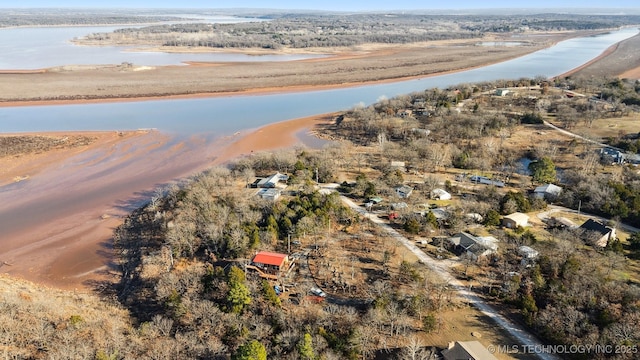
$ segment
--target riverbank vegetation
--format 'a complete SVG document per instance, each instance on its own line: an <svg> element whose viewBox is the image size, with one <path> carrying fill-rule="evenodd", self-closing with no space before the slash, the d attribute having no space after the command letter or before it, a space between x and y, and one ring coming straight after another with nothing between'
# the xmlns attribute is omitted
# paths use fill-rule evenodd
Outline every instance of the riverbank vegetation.
<svg viewBox="0 0 640 360"><path fill-rule="evenodd" d="M82 44L105 44L148 45L168 47L209 48L242 48L283 49L351 47L366 44L402 44L442 40L479 39L488 33L513 34L529 32L546 32L592 30L602 30L640 23L640 16L624 16L553 14L539 14L531 16L457 15L377 14L333 14L329 15L296 13L298 14L271 14L261 22L222 23L218 24L203 23L155 25L141 28L126 28L107 33L94 33L76 41ZM513 44L526 45L514 39Z"/></svg>

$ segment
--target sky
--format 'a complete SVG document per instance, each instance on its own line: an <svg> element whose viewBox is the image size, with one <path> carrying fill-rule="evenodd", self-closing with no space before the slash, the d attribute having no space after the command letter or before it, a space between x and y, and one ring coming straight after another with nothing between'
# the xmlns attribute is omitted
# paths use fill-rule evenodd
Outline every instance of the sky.
<svg viewBox="0 0 640 360"><path fill-rule="evenodd" d="M261 0L229 0L225 1L207 0L103 0L96 1L89 0L0 0L0 7L8 8L15 7L77 7L110 8L122 7L135 8L259 8L282 9L304 9L346 11L406 10L415 9L477 9L500 8L640 8L639 0L533 0L529 1L513 0L456 0L452 1L440 0L372 0L364 1L328 0L273 0L269 1Z"/></svg>

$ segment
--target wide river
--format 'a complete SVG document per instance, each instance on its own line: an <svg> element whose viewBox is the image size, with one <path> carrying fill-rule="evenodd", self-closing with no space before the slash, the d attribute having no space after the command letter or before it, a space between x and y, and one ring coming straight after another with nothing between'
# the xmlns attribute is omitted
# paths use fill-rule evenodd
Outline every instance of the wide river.
<svg viewBox="0 0 640 360"><path fill-rule="evenodd" d="M180 99L115 103L0 108L0 132L64 131L77 130L119 130L145 128L156 128L160 130L104 149L80 154L61 163L53 163L27 180L0 186L0 260L14 265L2 267L4 271L33 280L71 288L90 284L96 273L109 270L111 258L111 234L120 217L150 198L149 190L208 166L219 153L215 138L275 122L345 109L361 104L369 104L384 96L389 97L434 87L444 88L457 84L500 79L558 75L575 68L596 57L612 45L638 33L637 29L628 28L601 35L564 41L548 49L499 64L453 74L387 84L371 85L334 90L264 95L246 95L200 99Z"/></svg>
<svg viewBox="0 0 640 360"><path fill-rule="evenodd" d="M156 128L165 131L183 134L208 133L226 134L283 120L348 109L358 104L371 104L383 96L390 97L435 87L445 88L456 84L540 76L550 77L561 74L577 67L596 57L612 45L638 33L638 28L626 28L602 35L566 40L546 49L522 57L485 67L451 74L395 83L362 86L342 89L266 95L235 96L200 99L178 99L119 103L0 108L0 132L16 132L78 130L121 130L143 128Z"/></svg>

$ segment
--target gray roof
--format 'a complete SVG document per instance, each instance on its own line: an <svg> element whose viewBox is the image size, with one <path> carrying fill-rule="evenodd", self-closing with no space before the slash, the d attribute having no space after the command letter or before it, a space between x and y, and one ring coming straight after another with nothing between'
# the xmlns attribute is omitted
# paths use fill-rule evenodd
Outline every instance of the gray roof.
<svg viewBox="0 0 640 360"><path fill-rule="evenodd" d="M497 358L490 353L484 345L477 341L467 341L463 342L455 342L454 344L450 344L449 348L441 352L445 360L450 360L470 359L473 360L497 360Z"/></svg>
<svg viewBox="0 0 640 360"><path fill-rule="evenodd" d="M562 192L562 188L556 185L552 184L544 184L546 185L539 186L535 188L534 193L541 193L554 195L558 195Z"/></svg>
<svg viewBox="0 0 640 360"><path fill-rule="evenodd" d="M495 238L490 236L486 237L477 237L465 232L462 232L457 234L450 238L450 242L455 245L463 248L468 251L474 252L484 252L485 250L496 251L498 248L497 243L499 241Z"/></svg>

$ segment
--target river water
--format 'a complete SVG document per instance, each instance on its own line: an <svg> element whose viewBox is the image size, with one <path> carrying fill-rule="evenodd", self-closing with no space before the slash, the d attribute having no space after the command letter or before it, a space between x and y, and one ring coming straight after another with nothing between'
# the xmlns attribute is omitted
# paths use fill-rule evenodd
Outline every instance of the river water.
<svg viewBox="0 0 640 360"><path fill-rule="evenodd" d="M142 51L133 51L133 47L123 46L79 46L72 43L73 39L82 37L88 34L109 32L122 28L131 28L140 26L90 26L86 27L56 27L14 28L0 29L0 70L27 70L47 68L68 65L93 65L116 64L127 62L138 65L153 66L180 65L187 61L202 62L225 62L290 61L321 57L325 55L300 54L276 55L250 55L230 53L173 53ZM218 17L206 17L206 19L192 22L223 23L231 23L251 21L265 21L261 19Z"/></svg>
<svg viewBox="0 0 640 360"><path fill-rule="evenodd" d="M0 132L62 131L77 130L123 130L143 128L156 128L162 131L186 135L200 133L229 134L240 130L259 127L273 122L348 109L359 104L371 104L383 96L390 98L398 95L436 87L443 88L463 83L542 76L549 77L561 74L577 67L596 57L612 45L639 33L637 28L625 28L602 35L566 40L551 47L522 57L485 67L451 74L393 83L372 85L330 90L264 95L246 95L197 99L177 99L116 103L0 108Z"/></svg>

